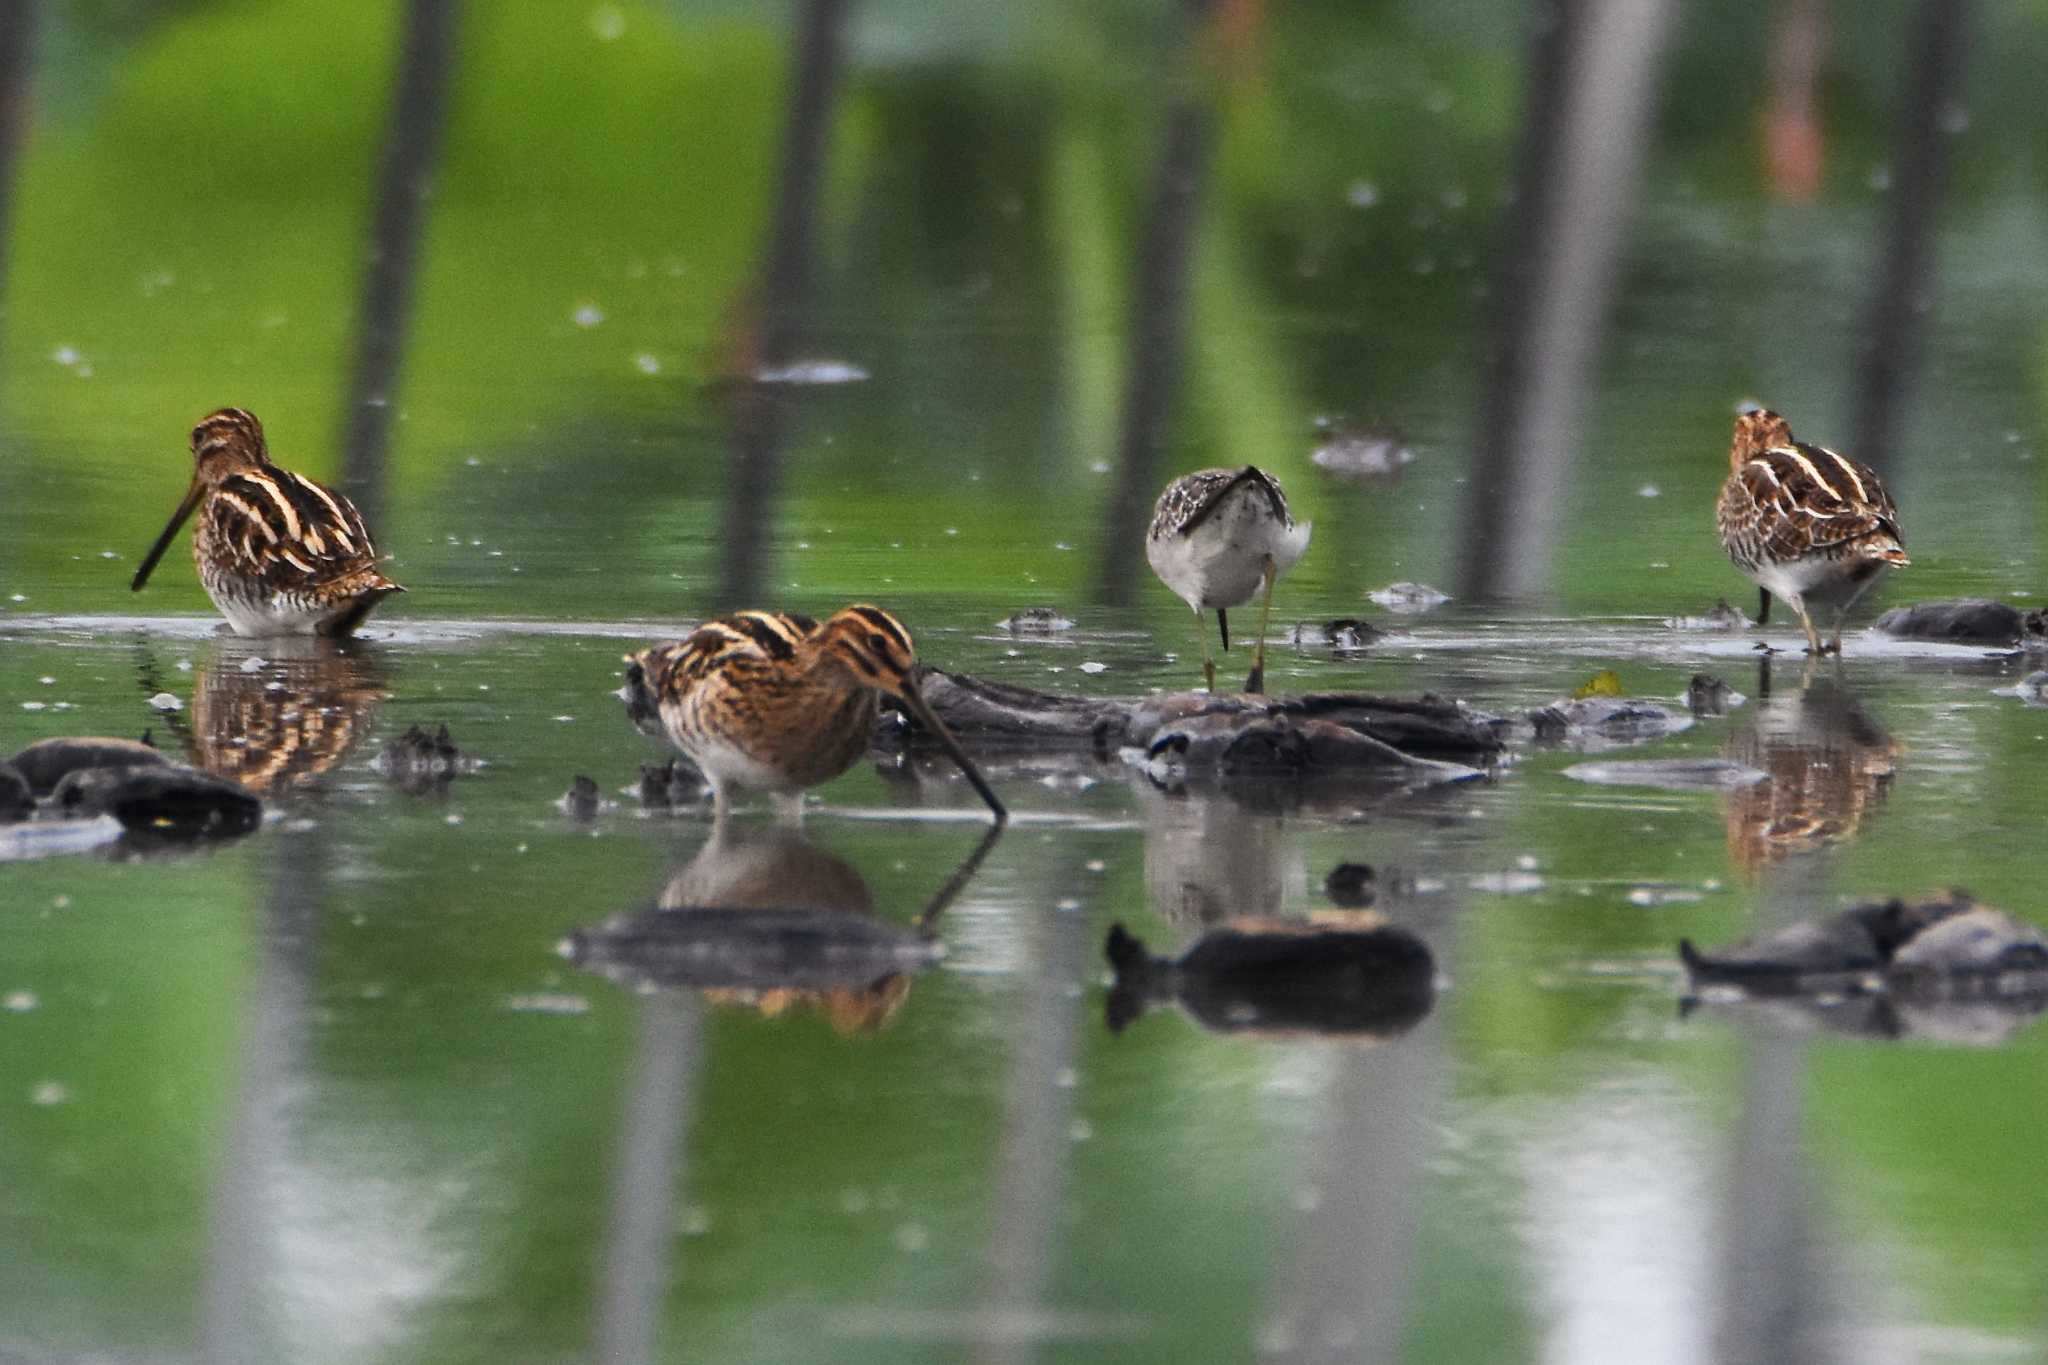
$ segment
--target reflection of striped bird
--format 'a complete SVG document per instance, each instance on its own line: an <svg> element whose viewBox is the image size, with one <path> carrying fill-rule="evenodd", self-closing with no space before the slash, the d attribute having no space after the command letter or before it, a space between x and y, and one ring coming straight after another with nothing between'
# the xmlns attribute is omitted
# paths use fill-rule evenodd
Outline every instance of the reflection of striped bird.
<svg viewBox="0 0 2048 1365"><path fill-rule="evenodd" d="M1761 590L1760 623L1767 618L1772 594L1784 599L1800 617L1811 653L1839 651L1842 619L1885 566L1910 563L1902 547L1896 506L1876 472L1829 449L1796 442L1785 419L1761 408L1737 417L1730 452L1730 471L1718 499L1717 526L1725 552ZM1808 603L1828 603L1837 608L1833 639L1824 647L1808 610Z"/></svg>
<svg viewBox="0 0 2048 1365"><path fill-rule="evenodd" d="M130 587L140 590L187 518L200 512L192 549L203 587L236 633L246 636L310 635L345 636L354 630L381 598L404 589L376 570L378 555L359 510L344 496L270 462L261 425L250 412L224 408L203 419L191 433L194 475L185 497L136 572Z"/></svg>
<svg viewBox="0 0 2048 1365"><path fill-rule="evenodd" d="M867 750L877 712L877 693L890 694L944 746L1001 821L1008 817L1001 802L923 699L917 683L915 648L900 623L879 608L859 604L843 609L823 623L795 614L747 611L705 624L685 640L629 653L624 695L630 711L643 725L657 720L663 733L705 773L712 786L717 815L725 815L733 788L747 788L790 796L842 774Z"/></svg>

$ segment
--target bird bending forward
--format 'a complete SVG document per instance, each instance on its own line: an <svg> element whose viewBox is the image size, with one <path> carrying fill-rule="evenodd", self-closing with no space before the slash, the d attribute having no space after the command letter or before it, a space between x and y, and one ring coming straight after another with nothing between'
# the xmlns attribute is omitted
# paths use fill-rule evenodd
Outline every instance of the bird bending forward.
<svg viewBox="0 0 2048 1365"><path fill-rule="evenodd" d="M1788 423L1776 413L1759 409L1737 417L1730 449L1730 472L1721 490L1717 510L1718 535L1730 560L1760 588L1759 625L1767 621L1772 595L1784 599L1800 618L1811 654L1839 652L1843 618L1886 567L1908 565L1893 499L1875 471L1832 450L1795 441ZM1809 609L1823 603L1837 608L1832 639L1824 646Z"/></svg>
<svg viewBox="0 0 2048 1365"><path fill-rule="evenodd" d="M1295 523L1277 479L1253 465L1238 469L1206 469L1177 478L1160 494L1146 541L1147 558L1156 575L1199 616L1206 609L1216 609L1223 650L1229 651L1227 608L1247 602L1264 588L1254 665L1244 690L1263 691L1264 648L1274 582L1300 559L1309 542L1313 523ZM1214 691L1215 669L1206 634L1202 629L1205 683Z"/></svg>
<svg viewBox="0 0 2048 1365"><path fill-rule="evenodd" d="M712 786L717 818L727 815L733 790L746 787L791 798L846 771L869 747L881 693L891 695L939 742L1002 824L1008 812L982 775L923 699L917 682L915 648L899 621L877 607L855 604L822 622L798 614L746 611L704 624L685 640L629 653L623 699L642 729L658 729L702 770Z"/></svg>

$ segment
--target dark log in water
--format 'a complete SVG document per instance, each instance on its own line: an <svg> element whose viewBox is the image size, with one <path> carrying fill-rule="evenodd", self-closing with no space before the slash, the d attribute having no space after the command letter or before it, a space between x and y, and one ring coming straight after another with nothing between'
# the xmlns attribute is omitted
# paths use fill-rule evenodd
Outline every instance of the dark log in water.
<svg viewBox="0 0 2048 1365"><path fill-rule="evenodd" d="M1892 609L1880 616L1874 625L1877 630L1898 639L1942 643L2048 647L2048 610L2036 609L2024 612L2006 603L1990 599L1957 599L1916 604Z"/></svg>
<svg viewBox="0 0 2048 1365"><path fill-rule="evenodd" d="M34 796L27 779L11 765L0 762L0 824L15 822L27 818L34 808Z"/></svg>
<svg viewBox="0 0 2048 1365"><path fill-rule="evenodd" d="M1271 751L1277 767L1343 767L1400 762L1399 756L1479 764L1490 762L1503 750L1501 719L1431 696L1405 700L1358 693L1329 693L1280 698L1249 694L1181 693L1131 700L1063 696L928 668L920 672L924 696L940 719L967 745L1087 745L1104 754L1126 746L1153 749L1169 736L1187 737L1178 747L1220 759L1227 754L1249 764L1261 748ZM889 716L884 734L901 734L900 724Z"/></svg>
<svg viewBox="0 0 2048 1365"><path fill-rule="evenodd" d="M1105 1008L1109 1028L1119 1033L1154 1003L1174 1002L1205 1027L1216 1031L1388 1038L1407 1031L1430 1011L1434 1000L1436 970L1433 957L1421 939L1370 914L1353 912L1305 920L1238 920L1208 932L1177 960L1155 956L1120 924L1113 925L1104 948L1117 978Z"/></svg>
<svg viewBox="0 0 2048 1365"><path fill-rule="evenodd" d="M80 819L109 814L126 829L173 839L234 837L254 830L261 821L262 802L239 783L189 767L163 764L77 769L61 780L49 801L52 812L63 819Z"/></svg>
<svg viewBox="0 0 2048 1365"><path fill-rule="evenodd" d="M48 796L69 773L96 768L169 766L170 760L152 746L143 742L103 737L61 737L43 740L29 745L6 762L26 780L35 796Z"/></svg>

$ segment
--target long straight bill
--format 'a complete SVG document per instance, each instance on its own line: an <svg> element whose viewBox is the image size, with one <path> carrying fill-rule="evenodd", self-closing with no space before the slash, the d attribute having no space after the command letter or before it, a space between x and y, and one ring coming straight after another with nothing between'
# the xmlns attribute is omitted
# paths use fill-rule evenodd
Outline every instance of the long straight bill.
<svg viewBox="0 0 2048 1365"><path fill-rule="evenodd" d="M1006 807L948 729L931 710L918 691L915 679L907 680L899 697L919 723L936 738L991 809L998 825L1006 824L1008 817Z"/></svg>
<svg viewBox="0 0 2048 1365"><path fill-rule="evenodd" d="M155 567L186 521L198 505L205 491L205 485L195 479L175 512L142 561L131 581L131 591L141 591Z"/></svg>

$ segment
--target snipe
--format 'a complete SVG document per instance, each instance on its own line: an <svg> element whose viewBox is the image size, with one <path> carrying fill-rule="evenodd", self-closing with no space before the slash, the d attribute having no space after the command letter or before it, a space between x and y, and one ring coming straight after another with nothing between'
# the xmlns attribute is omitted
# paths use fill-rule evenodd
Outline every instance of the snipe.
<svg viewBox="0 0 2048 1365"><path fill-rule="evenodd" d="M1160 495L1146 541L1147 559L1157 576L1198 614L1212 608L1216 611L1223 648L1229 651L1228 607L1242 605L1264 589L1254 665L1244 688L1250 692L1263 691L1264 648L1274 582L1300 559L1309 542L1312 523L1295 523L1277 479L1253 465L1238 469L1207 469L1176 478ZM1215 686L1215 664L1202 628L1204 677L1211 692Z"/></svg>
<svg viewBox="0 0 2048 1365"><path fill-rule="evenodd" d="M347 636L384 597L405 590L376 569L379 558L359 509L344 496L270 461L261 425L250 412L231 408L214 411L191 431L194 476L184 498L134 574L130 589L140 591L186 520L198 512L192 551L203 587L236 634L251 637L295 635Z"/></svg>
<svg viewBox="0 0 2048 1365"><path fill-rule="evenodd" d="M1800 618L1811 654L1839 652L1843 618L1886 566L1907 566L1894 500L1875 471L1832 450L1795 441L1787 421L1772 411L1757 409L1737 417L1730 449L1730 471L1719 496L1716 521L1724 551L1760 589L1759 625L1767 620L1772 595L1782 598ZM1824 645L1808 607L1824 604L1837 608L1832 639Z"/></svg>
<svg viewBox="0 0 2048 1365"><path fill-rule="evenodd" d="M880 694L892 696L940 743L992 810L999 825L1008 819L1005 806L920 694L913 643L899 622L877 607L855 604L822 622L796 614L747 611L707 623L683 641L629 653L624 697L637 722L657 721L662 732L702 770L713 788L715 812L723 818L735 788L763 790L788 799L845 772L869 747Z"/></svg>

